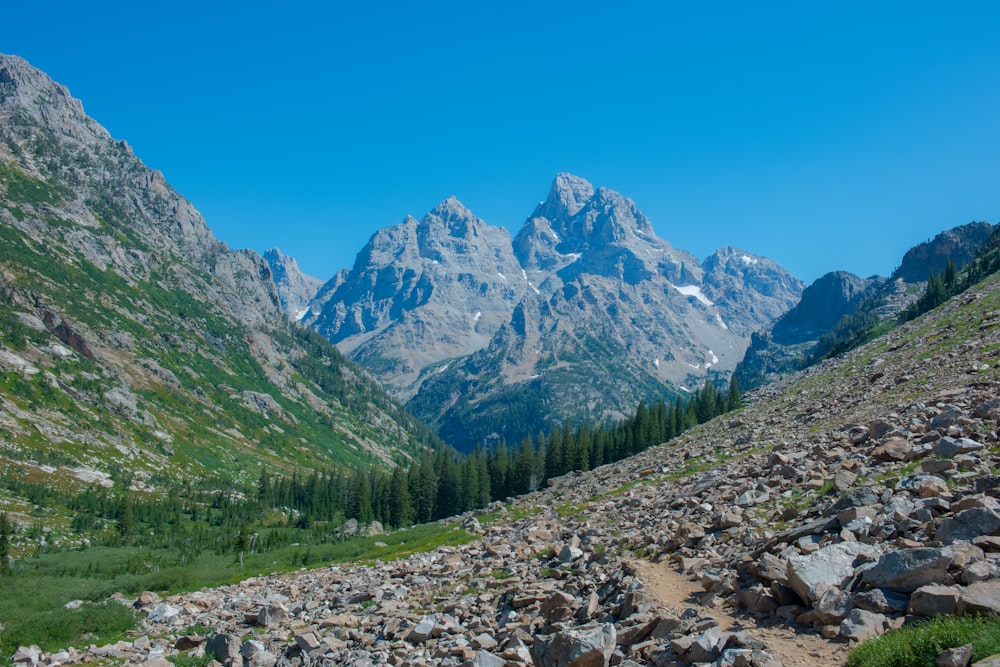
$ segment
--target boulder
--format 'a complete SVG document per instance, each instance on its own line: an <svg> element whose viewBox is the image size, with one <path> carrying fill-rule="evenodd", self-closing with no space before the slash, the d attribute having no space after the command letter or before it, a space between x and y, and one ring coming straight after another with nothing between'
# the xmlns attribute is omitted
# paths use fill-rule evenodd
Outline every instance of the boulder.
<svg viewBox="0 0 1000 667"><path fill-rule="evenodd" d="M1000 514L994 511L982 508L970 508L956 513L953 517L947 518L939 525L934 535L935 539L945 544L958 540L971 541L980 536L1000 533Z"/></svg>
<svg viewBox="0 0 1000 667"><path fill-rule="evenodd" d="M992 580L972 584L961 590L957 611L960 614L970 614L979 613L1000 614L1000 580Z"/></svg>
<svg viewBox="0 0 1000 667"><path fill-rule="evenodd" d="M840 636L846 640L863 641L876 637L885 632L886 626L886 617L881 614L874 613L856 608L849 613L840 626Z"/></svg>
<svg viewBox="0 0 1000 667"><path fill-rule="evenodd" d="M954 583L948 569L955 556L949 548L923 548L903 549L889 552L882 555L874 566L864 571L861 582L872 588L884 588L905 593L909 593L926 584L949 584Z"/></svg>
<svg viewBox="0 0 1000 667"><path fill-rule="evenodd" d="M570 629L550 635L537 637L531 651L536 667L608 667L617 642L615 626L608 623L600 625Z"/></svg>
<svg viewBox="0 0 1000 667"><path fill-rule="evenodd" d="M955 613L959 599L960 589L956 586L928 585L919 588L911 595L909 607L910 613L928 617L938 615L950 615Z"/></svg>
<svg viewBox="0 0 1000 667"><path fill-rule="evenodd" d="M870 559L876 558L881 551L878 547L857 542L843 542L824 547L808 555L793 556L788 559L788 569L787 573L789 584L802 599L810 604L815 603L826 589L841 589L855 576L855 562L860 555Z"/></svg>

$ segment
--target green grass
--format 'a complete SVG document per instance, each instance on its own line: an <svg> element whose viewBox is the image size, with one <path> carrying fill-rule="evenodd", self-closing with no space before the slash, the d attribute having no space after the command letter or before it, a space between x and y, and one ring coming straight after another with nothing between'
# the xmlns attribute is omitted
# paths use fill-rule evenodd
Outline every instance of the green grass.
<svg viewBox="0 0 1000 667"><path fill-rule="evenodd" d="M136 623L130 609L118 604L105 602L117 591L131 597L147 589L167 594L234 583L253 576L337 563L388 561L435 549L443 545L459 545L476 538L459 527L433 523L376 537L363 537L341 542L286 546L264 553L245 555L242 568L235 554L210 551L191 553L176 548L120 547L94 547L82 550L45 553L16 560L13 572L0 578L0 656L10 656L19 646L35 644L47 650L59 650L71 645L109 642L118 638ZM67 610L63 605L73 600L83 600L86 604L81 609Z"/></svg>
<svg viewBox="0 0 1000 667"><path fill-rule="evenodd" d="M935 667L937 658L944 650L968 644L973 644L972 663L1000 652L1000 618L989 616L970 616L962 617L941 616L891 632L863 643L853 649L849 655L847 662L848 667Z"/></svg>

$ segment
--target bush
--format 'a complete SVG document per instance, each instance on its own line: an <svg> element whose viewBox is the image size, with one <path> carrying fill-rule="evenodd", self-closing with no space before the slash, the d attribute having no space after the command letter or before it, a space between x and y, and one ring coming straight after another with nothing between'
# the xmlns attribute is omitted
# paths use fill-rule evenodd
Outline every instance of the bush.
<svg viewBox="0 0 1000 667"><path fill-rule="evenodd" d="M875 639L867 641L854 648L848 656L847 667L935 667L937 658L944 650L969 644L973 645L972 663L1000 652L1000 618L992 616L967 616L961 617L940 616L888 633Z"/></svg>

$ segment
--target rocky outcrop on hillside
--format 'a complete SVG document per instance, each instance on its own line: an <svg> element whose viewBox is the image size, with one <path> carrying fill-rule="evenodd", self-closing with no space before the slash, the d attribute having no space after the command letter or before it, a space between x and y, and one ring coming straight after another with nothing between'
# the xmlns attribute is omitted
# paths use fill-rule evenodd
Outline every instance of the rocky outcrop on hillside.
<svg viewBox="0 0 1000 667"><path fill-rule="evenodd" d="M482 536L470 543L365 567L341 567L249 580L233 586L159 599L145 594L135 602L145 616L142 633L131 642L38 658L43 662L70 662L109 656L145 662L179 653L210 654L225 665L388 664L429 665L801 665L843 662L846 647L912 620L937 614L1000 613L1000 378L995 351L1000 343L1000 280L995 279L873 343L756 394L741 412L711 421L675 441L614 464L553 480L546 490L490 507L487 515L460 517L453 526ZM668 601L651 583L658 572L695 583L695 595Z"/></svg>
<svg viewBox="0 0 1000 667"><path fill-rule="evenodd" d="M959 268L969 263L986 243L994 230L994 226L986 222L973 222L943 232L926 242L918 244L906 252L898 268L892 273L891 280L900 279L909 283L925 283L931 275L938 275L943 272L949 259Z"/></svg>

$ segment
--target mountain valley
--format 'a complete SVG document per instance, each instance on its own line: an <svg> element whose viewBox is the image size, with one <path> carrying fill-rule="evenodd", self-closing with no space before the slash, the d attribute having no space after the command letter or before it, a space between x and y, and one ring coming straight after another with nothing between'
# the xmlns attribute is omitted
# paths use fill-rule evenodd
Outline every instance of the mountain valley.
<svg viewBox="0 0 1000 667"><path fill-rule="evenodd" d="M662 240L631 198L562 172L516 235L488 224L451 196L425 215L377 231L348 268L324 283L307 275L284 253L234 250L216 238L194 206L95 121L66 89L19 57L0 55L0 643L4 660L29 667L87 663L190 667L308 667L312 665L579 666L775 667L855 660L859 643L928 618L1000 615L1000 230L990 223L965 224L913 248L889 278L833 272L807 286L769 259L727 245L702 260Z"/></svg>

